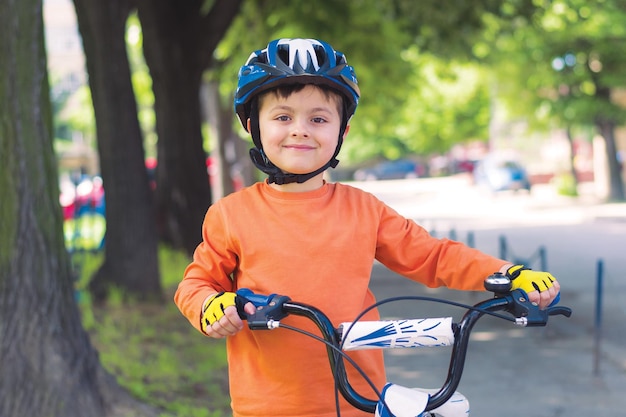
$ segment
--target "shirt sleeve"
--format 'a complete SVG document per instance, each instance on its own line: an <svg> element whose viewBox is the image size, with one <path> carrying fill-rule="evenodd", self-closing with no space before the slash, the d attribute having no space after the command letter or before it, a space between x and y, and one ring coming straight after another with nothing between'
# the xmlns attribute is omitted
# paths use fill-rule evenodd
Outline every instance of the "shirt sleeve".
<svg viewBox="0 0 626 417"><path fill-rule="evenodd" d="M237 263L237 256L233 249L228 229L228 225L220 204L216 203L210 207L205 216L202 228L202 241L195 250L192 261L187 267L176 291L174 297L174 301L182 313L194 327L201 331L200 324L202 304L209 294L217 292L234 290L232 275Z"/></svg>
<svg viewBox="0 0 626 417"><path fill-rule="evenodd" d="M400 215L392 209L384 205L381 212L376 258L391 270L399 274L422 283L431 288L443 286L460 290L484 290L483 283L485 278L495 272L499 271L507 262L484 253L476 249L467 246L460 242L447 239L439 239L432 236L422 227L412 220L407 219Z"/></svg>

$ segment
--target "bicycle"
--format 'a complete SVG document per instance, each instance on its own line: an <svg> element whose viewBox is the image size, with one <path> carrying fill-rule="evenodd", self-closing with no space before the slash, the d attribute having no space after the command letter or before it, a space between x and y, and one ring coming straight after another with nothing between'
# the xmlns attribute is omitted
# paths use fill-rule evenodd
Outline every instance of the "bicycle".
<svg viewBox="0 0 626 417"><path fill-rule="evenodd" d="M481 317L488 315L514 322L518 326L527 327L546 326L549 316L560 315L571 317L571 309L563 306L552 306L542 310L528 300L526 293L521 290L511 290L511 280L499 272L485 279L485 289L495 296L471 306L430 297L413 296L388 298L373 305L364 311L352 322L342 323L337 329L322 311L313 306L291 300L288 296L275 294L266 295L256 294L248 289L239 289L237 307L240 315L247 323L250 330L272 330L280 327L300 332L326 344L330 366L335 378L337 391L354 407L381 417L465 417L469 415L469 402L464 396L456 391L462 376L472 328ZM372 386L379 398L375 399L365 398L354 390L347 377L344 360L359 368L344 351L378 348L403 348L429 346L447 346L452 345L447 378L439 390L429 390L409 388L388 382L381 391ZM360 321L361 317L368 311L383 304L402 300L423 300L444 303L468 309L458 324L450 317L439 318ZM314 322L321 332L321 337L281 323L281 319L289 315L302 316ZM243 305L249 301L257 307L255 313L250 315L243 312Z"/></svg>

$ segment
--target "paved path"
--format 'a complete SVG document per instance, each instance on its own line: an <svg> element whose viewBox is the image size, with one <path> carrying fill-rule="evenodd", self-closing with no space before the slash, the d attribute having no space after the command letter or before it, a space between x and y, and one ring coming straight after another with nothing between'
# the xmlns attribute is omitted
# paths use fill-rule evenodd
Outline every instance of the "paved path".
<svg viewBox="0 0 626 417"><path fill-rule="evenodd" d="M467 366L459 390L469 398L473 417L584 417L589 416L626 417L626 324L626 309L622 300L626 299L626 204L600 204L589 192L576 199L558 197L547 187L539 187L530 195L485 195L469 185L463 177L446 181L413 181L362 183L357 185L373 193L406 216L416 220L439 236L453 236L463 241L473 234L474 247L499 257L499 238L504 236L515 256L528 258L541 247L545 248L547 267L562 283L562 303L575 310L572 318L555 317L546 328L518 328L507 322L486 318L477 324L468 356ZM436 388L445 380L450 348L431 348L411 351L400 350L387 353L389 379L403 385ZM379 299L406 294L437 296L469 304L479 301L484 294L456 292L445 289L431 290L397 276L380 265L374 265L371 287ZM417 303L403 302L380 309L385 316L452 316L458 320L463 312L453 307L442 307L425 302ZM600 339L594 338L595 324L597 266L601 259L604 269L604 288Z"/></svg>

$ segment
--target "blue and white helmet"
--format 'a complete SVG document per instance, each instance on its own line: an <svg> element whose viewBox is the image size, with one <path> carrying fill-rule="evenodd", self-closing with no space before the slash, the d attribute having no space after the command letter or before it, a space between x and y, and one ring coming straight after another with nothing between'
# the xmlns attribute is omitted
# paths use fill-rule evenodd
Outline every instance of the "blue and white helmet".
<svg viewBox="0 0 626 417"><path fill-rule="evenodd" d="M348 65L345 56L340 52L334 50L328 43L313 39L278 39L270 42L265 49L254 51L239 71L238 84L234 100L235 110L243 126L247 130L247 120L250 115L250 101L261 92L283 84L312 84L325 85L334 89L341 93L346 100L347 120L354 114L359 100L360 93L354 69Z"/></svg>
<svg viewBox="0 0 626 417"><path fill-rule="evenodd" d="M269 182L284 184L295 182L301 183L317 175L330 167L334 168L338 163L337 156L340 150L347 125L358 104L360 93L354 69L348 65L345 56L340 52L334 50L328 43L313 39L279 39L270 42L265 49L254 51L239 71L238 84L234 99L234 108L245 130L249 129L247 123L250 118L250 131L255 147L250 150L250 157L257 168L269 175ZM269 160L263 151L258 123L258 111L255 98L261 93L275 87L293 84L312 84L326 86L338 92L343 98L344 109L337 147L333 156L324 166L313 172L305 174L295 174L282 171Z"/></svg>

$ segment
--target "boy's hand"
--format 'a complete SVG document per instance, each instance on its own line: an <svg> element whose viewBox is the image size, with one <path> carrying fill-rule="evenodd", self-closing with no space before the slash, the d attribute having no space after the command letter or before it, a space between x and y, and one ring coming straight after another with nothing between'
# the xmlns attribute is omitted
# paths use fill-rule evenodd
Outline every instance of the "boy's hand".
<svg viewBox="0 0 626 417"><path fill-rule="evenodd" d="M244 324L238 313L236 306L238 296L234 293L230 292L221 292L209 297L203 304L201 322L201 327L204 333L213 338L221 338L233 335L242 329ZM249 313L253 314L255 309L252 303L246 303L244 310Z"/></svg>
<svg viewBox="0 0 626 417"><path fill-rule="evenodd" d="M512 283L512 289L521 289L526 292L531 302L536 303L542 309L547 308L559 296L560 286L557 280L549 272L534 271L521 265L514 265L507 269L506 276L510 278Z"/></svg>

